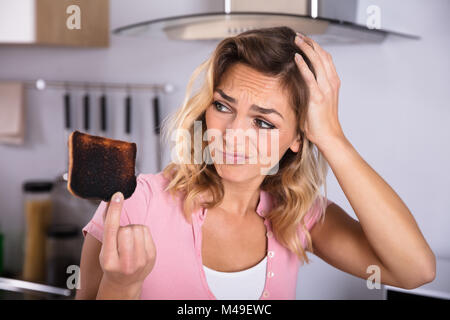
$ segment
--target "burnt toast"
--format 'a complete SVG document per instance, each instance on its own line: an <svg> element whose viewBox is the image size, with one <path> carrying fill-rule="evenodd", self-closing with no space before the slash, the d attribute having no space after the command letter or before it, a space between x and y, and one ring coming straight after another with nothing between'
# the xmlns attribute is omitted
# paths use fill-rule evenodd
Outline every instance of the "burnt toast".
<svg viewBox="0 0 450 320"><path fill-rule="evenodd" d="M78 131L75 131L70 134L68 141L69 159L69 165L67 189L75 196L83 199L110 201L113 194L118 191L122 192L125 200L133 194L137 184L137 180L135 174L135 165L137 148L135 143L86 134Z"/></svg>

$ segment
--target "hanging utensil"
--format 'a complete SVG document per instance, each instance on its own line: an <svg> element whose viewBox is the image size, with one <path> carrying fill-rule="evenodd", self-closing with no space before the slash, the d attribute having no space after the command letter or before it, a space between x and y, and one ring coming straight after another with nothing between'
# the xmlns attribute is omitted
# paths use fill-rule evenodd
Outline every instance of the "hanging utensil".
<svg viewBox="0 0 450 320"><path fill-rule="evenodd" d="M125 99L125 131L127 135L130 135L131 131L131 110L132 106L131 105L132 101L131 100L131 96L129 92Z"/></svg>
<svg viewBox="0 0 450 320"><path fill-rule="evenodd" d="M71 97L67 87L67 85L65 85L65 93L63 97L64 107L64 146L63 150L65 150L65 160L66 166L67 166L65 171L62 175L64 180L67 180L67 175L69 163L69 156L67 151L66 151L68 147L68 139L70 134L72 130L71 117Z"/></svg>
<svg viewBox="0 0 450 320"><path fill-rule="evenodd" d="M100 98L100 129L102 133L103 136L106 136L107 126L107 101L106 94L103 92Z"/></svg>
<svg viewBox="0 0 450 320"><path fill-rule="evenodd" d="M154 132L156 135L157 139L156 144L157 153L156 159L157 157L157 169L159 173L162 169L162 162L160 134L160 117L159 102L159 98L157 94L156 93L152 100L154 115L153 114L154 122Z"/></svg>
<svg viewBox="0 0 450 320"><path fill-rule="evenodd" d="M90 125L90 97L88 92L84 95L83 100L83 110L84 120L83 118L84 125L84 129L85 131L89 131Z"/></svg>
<svg viewBox="0 0 450 320"><path fill-rule="evenodd" d="M70 131L71 127L70 109L71 107L70 102L70 95L67 91L64 95L64 115L65 121L64 119L66 133L67 132Z"/></svg>
<svg viewBox="0 0 450 320"><path fill-rule="evenodd" d="M65 139L65 143L67 143L68 137L70 135L71 129L71 98L69 93L66 88L66 91L63 97L64 103L64 125Z"/></svg>
<svg viewBox="0 0 450 320"><path fill-rule="evenodd" d="M128 86L127 87L127 95L125 99L125 126L126 140L130 142L132 141L131 135L132 129L132 99L130 90ZM135 163L135 174L138 175L141 173L139 159L139 150L137 150L136 158Z"/></svg>

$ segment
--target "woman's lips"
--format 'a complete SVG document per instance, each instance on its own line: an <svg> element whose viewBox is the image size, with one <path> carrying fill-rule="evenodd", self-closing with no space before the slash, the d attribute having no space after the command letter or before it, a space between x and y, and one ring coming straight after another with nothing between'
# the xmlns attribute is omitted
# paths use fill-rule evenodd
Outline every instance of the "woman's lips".
<svg viewBox="0 0 450 320"><path fill-rule="evenodd" d="M221 153L222 153L223 157L224 158L236 161L237 160L241 159L244 160L248 160L249 158L250 157L241 154L235 153L228 153L221 150L217 150Z"/></svg>

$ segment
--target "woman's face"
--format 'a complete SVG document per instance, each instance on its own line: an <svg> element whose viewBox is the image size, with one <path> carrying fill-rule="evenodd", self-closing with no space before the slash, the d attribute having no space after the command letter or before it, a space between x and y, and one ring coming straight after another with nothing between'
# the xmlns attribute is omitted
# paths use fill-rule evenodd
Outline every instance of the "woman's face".
<svg viewBox="0 0 450 320"><path fill-rule="evenodd" d="M300 138L296 133L297 125L294 112L289 104L289 97L281 89L276 78L264 75L241 63L237 63L228 69L223 76L221 82L213 96L213 103L207 108L205 116L207 129L205 140L208 139L210 153L217 171L222 178L233 181L245 181L261 175L266 171L275 166L289 147L294 152L298 152L301 145ZM231 157L227 157L223 152L231 153ZM235 153L239 158L234 158Z"/></svg>

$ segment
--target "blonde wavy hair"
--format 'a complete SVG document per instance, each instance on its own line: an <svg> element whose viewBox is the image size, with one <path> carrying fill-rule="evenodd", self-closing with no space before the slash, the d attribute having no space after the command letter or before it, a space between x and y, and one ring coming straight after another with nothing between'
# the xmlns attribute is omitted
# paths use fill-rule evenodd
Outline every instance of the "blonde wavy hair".
<svg viewBox="0 0 450 320"><path fill-rule="evenodd" d="M177 192L183 194L183 210L186 218L189 222L192 212L200 207L213 208L222 201L224 193L223 185L214 165L203 162L199 164L193 163L192 158L194 154L194 121L202 121L202 138L206 129L205 112L213 101L213 93L220 83L221 77L228 68L235 63L242 63L264 74L276 77L283 88L289 92L290 103L295 113L298 125L297 130L302 140L301 150L295 154L289 148L280 160L278 172L274 174L265 176L260 188L269 193L273 201L273 208L265 216L271 223L274 235L278 242L295 254L299 260L309 262L305 249L313 251L311 237L305 225L304 216L318 198L321 215L323 220L326 206L326 180L328 165L324 157L316 146L306 138L303 131L309 95L306 84L293 59L296 51L301 54L314 74L314 69L308 58L294 43L295 31L288 27L276 27L251 30L223 40L219 43L209 59L205 61L192 73L186 89L186 93L182 106L174 113L163 120L161 128L164 142L172 147L172 133L180 129L190 133L191 140L177 138L175 144L187 151L181 155L180 161L170 163L163 169L163 175L171 181L166 188L174 197ZM297 232L299 225L307 238L307 248L303 248ZM191 96L192 90L196 80L202 73L204 80L199 89ZM213 201L199 201L201 195L209 191ZM325 192L325 197L320 197L320 190L323 184ZM202 140L202 155L208 143Z"/></svg>

